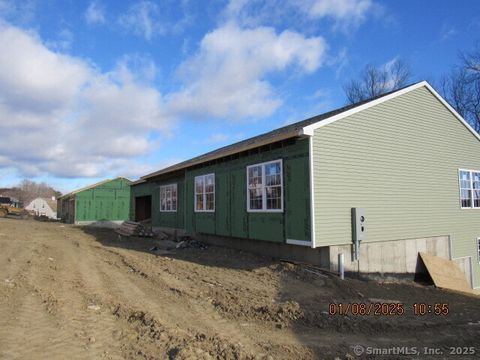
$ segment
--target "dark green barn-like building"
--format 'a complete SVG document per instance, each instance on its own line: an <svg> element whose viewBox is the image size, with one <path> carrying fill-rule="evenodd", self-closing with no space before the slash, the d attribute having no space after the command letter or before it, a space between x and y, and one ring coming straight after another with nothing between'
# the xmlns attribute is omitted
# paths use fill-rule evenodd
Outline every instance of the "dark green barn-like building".
<svg viewBox="0 0 480 360"><path fill-rule="evenodd" d="M110 179L76 190L58 198L58 202L57 206L58 216L63 222L80 225L86 225L93 224L109 226L110 225L119 224L124 221L128 220L130 207L130 187L131 181L123 177L119 177L114 179Z"/></svg>

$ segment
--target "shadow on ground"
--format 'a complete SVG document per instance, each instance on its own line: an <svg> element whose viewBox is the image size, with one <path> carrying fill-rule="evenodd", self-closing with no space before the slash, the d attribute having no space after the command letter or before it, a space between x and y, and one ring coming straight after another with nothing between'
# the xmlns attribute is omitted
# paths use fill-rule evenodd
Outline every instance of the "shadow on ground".
<svg viewBox="0 0 480 360"><path fill-rule="evenodd" d="M265 329L265 333L276 335L270 344L260 344L267 353L273 354L274 358L351 359L355 358L382 359L404 359L473 358L480 354L480 302L478 297L440 290L433 287L410 283L384 283L352 279L342 280L313 269L242 251L213 246L202 249L193 248L176 249L174 242L135 237L126 238L118 235L111 230L83 227L82 231L92 236L105 247L144 253L161 258L166 257L190 264L188 276L180 272L178 276L189 282L211 285L206 292L198 292L198 296L209 297L216 312L229 321L241 323L252 322ZM457 353L475 347L476 355L462 356ZM446 309L448 313L437 313L437 309ZM263 338L259 333L258 342Z"/></svg>

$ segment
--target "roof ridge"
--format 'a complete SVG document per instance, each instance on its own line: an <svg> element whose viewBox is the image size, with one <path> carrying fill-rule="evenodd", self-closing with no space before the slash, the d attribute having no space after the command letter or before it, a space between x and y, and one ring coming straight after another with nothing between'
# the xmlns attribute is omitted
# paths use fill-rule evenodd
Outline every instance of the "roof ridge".
<svg viewBox="0 0 480 360"><path fill-rule="evenodd" d="M93 184L89 185L83 187L72 191L64 195L57 197L57 199L59 199L73 195L83 191L85 191L103 184L112 181L119 179L124 179L128 181L129 183L133 182L127 178L122 176L118 176L118 177L106 179Z"/></svg>

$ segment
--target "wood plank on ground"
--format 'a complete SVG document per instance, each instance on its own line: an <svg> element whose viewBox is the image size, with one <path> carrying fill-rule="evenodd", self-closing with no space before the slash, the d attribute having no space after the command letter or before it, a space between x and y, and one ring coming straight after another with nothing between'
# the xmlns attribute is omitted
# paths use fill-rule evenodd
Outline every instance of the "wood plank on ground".
<svg viewBox="0 0 480 360"><path fill-rule="evenodd" d="M457 265L453 261L424 253L419 253L422 260L436 287L470 293L474 293L467 281L464 274Z"/></svg>

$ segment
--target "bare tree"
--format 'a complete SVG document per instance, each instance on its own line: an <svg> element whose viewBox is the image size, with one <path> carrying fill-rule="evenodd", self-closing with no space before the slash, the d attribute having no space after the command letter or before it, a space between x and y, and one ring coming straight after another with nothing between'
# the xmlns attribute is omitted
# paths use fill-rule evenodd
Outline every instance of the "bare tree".
<svg viewBox="0 0 480 360"><path fill-rule="evenodd" d="M460 64L455 67L450 74L446 76L442 79L441 88L442 94L461 116L467 120L476 131L480 133L480 46L476 50L470 53L459 53Z"/></svg>
<svg viewBox="0 0 480 360"><path fill-rule="evenodd" d="M398 89L406 85L411 76L410 66L402 60L396 59L379 68L372 65L371 64L367 65L361 73L359 79L350 81L344 86L344 90L347 97L348 103L352 104L375 97L390 91Z"/></svg>
<svg viewBox="0 0 480 360"><path fill-rule="evenodd" d="M42 182L43 183L38 183L30 180L24 179L16 186L12 188L8 189L2 189L1 194L8 196L13 197L19 200L22 206L26 206L33 200L38 197L46 198L57 197L61 195L61 193L57 191L47 184Z"/></svg>

